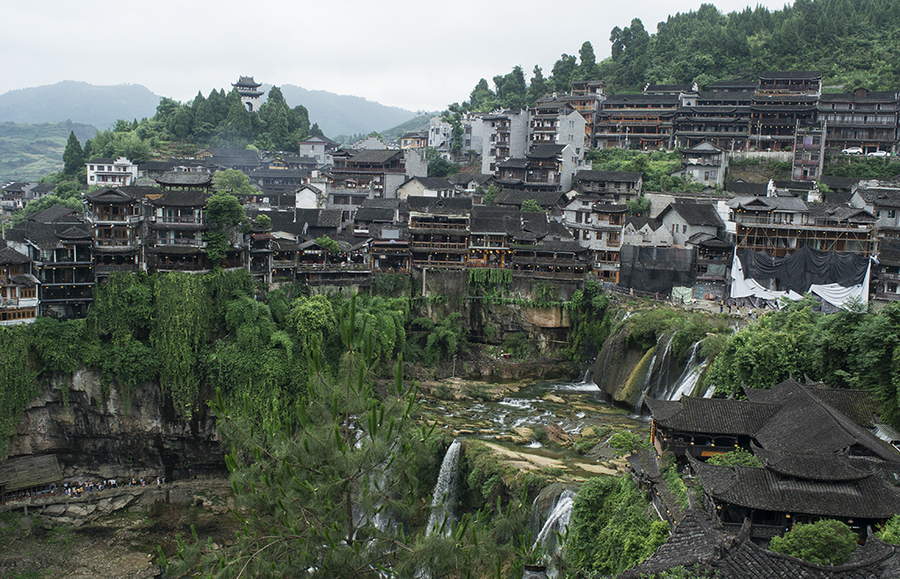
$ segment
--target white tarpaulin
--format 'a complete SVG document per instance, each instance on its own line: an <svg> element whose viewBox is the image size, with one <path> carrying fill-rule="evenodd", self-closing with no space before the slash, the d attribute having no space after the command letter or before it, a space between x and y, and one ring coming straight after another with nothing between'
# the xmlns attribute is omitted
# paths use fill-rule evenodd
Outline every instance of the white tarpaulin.
<svg viewBox="0 0 900 579"><path fill-rule="evenodd" d="M787 291L780 291L768 289L755 280L745 276L743 265L736 251L734 257L731 272L731 298L738 298L752 297L772 301L776 301L783 297L796 301L801 299L802 295L791 290ZM836 283L826 284L811 284L808 291L837 307L844 307L849 302L867 303L871 268L871 260L869 260L862 283L851 285L846 287Z"/></svg>

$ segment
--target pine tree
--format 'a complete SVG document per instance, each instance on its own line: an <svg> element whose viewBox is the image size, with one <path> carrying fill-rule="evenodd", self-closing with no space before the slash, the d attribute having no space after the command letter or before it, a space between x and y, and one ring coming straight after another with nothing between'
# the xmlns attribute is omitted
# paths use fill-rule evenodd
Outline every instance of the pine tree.
<svg viewBox="0 0 900 579"><path fill-rule="evenodd" d="M72 130L69 136L63 155L64 169L64 173L68 175L75 175L79 170L84 168L85 159L84 156L84 151L78 139Z"/></svg>

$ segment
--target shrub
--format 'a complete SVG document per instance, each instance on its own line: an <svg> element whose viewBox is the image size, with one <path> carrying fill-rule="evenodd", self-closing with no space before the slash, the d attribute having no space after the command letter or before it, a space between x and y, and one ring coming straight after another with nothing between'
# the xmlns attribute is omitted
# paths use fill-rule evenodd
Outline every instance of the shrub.
<svg viewBox="0 0 900 579"><path fill-rule="evenodd" d="M809 524L798 524L789 532L782 537L774 537L770 542L770 550L787 555L799 558L812 563L823 565L838 565L847 560L857 545L857 535L844 523L830 519L823 519L817 522Z"/></svg>

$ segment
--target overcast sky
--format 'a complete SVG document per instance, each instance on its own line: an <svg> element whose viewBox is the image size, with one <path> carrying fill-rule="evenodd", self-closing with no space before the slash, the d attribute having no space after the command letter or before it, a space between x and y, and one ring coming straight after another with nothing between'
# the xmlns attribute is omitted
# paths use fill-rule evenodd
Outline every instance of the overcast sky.
<svg viewBox="0 0 900 579"><path fill-rule="evenodd" d="M697 10L700 0L644 0L637 2L605 0L576 4L539 0L454 0L442 3L425 0L168 0L149 2L123 2L119 0L31 0L5 3L0 93L67 80L84 81L95 85L142 84L157 94L186 102L201 89L206 96L211 88L229 87L241 75L251 75L260 82L347 94L411 110L442 111L451 102L465 100L478 80L507 72L521 64L529 80L535 63L541 66L546 77L561 53L576 54L584 40L592 41L598 62L609 55L609 31L615 26L625 27L637 16L651 34L670 13ZM725 13L760 4L778 10L787 3L783 0L715 0L715 5Z"/></svg>

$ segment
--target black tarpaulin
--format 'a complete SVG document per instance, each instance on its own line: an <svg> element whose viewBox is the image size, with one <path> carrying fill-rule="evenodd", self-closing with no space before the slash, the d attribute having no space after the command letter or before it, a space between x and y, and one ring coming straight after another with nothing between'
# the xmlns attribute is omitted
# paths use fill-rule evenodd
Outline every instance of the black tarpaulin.
<svg viewBox="0 0 900 579"><path fill-rule="evenodd" d="M802 247L794 253L783 258L776 258L766 253L745 249L736 250L742 266L745 279L752 279L770 289L782 291L793 291L801 295L807 293L812 285L820 285L837 284L843 287L850 287L863 283L869 262L869 258L850 252L841 252L821 251L806 247Z"/></svg>

